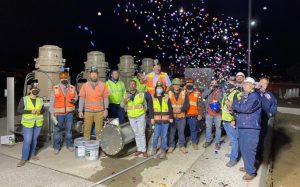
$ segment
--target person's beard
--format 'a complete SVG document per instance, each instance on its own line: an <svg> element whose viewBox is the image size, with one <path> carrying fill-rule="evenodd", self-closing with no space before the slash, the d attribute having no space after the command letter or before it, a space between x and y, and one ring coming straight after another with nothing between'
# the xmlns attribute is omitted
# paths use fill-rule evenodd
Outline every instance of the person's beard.
<svg viewBox="0 0 300 187"><path fill-rule="evenodd" d="M98 79L96 78L91 78L92 83L93 82L97 82Z"/></svg>

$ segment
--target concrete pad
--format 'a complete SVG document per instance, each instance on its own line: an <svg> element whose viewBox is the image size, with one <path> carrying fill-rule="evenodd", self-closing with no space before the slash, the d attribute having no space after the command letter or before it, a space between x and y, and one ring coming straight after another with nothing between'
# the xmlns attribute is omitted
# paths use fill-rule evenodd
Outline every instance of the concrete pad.
<svg viewBox="0 0 300 187"><path fill-rule="evenodd" d="M19 186L26 187L39 186L60 187L83 186L89 186L92 182L85 180L58 172L53 170L38 166L30 163L26 163L23 167L18 168L16 165L20 160L13 158L0 154L0 169L1 167L0 174L0 186Z"/></svg>
<svg viewBox="0 0 300 187"><path fill-rule="evenodd" d="M286 114L289 114L300 115L300 108L293 108L281 107L277 107L278 112Z"/></svg>
<svg viewBox="0 0 300 187"><path fill-rule="evenodd" d="M188 170L177 182L174 186L177 187L199 187L203 186L220 187L228 186L228 187L232 186L237 187L256 187L260 186L260 182L262 173L261 166L257 173L257 177L250 182L246 182L242 180L244 173L240 172L238 168L243 167L243 162L244 161L240 160L237 165L231 168L226 167L226 163L230 160L225 155L226 153L230 153L231 147L229 144L229 140L226 138L224 143L221 146L221 150L215 150L213 144L207 148L201 156L197 160Z"/></svg>
<svg viewBox="0 0 300 187"><path fill-rule="evenodd" d="M100 180L94 177L98 172L102 172L101 178L104 178L110 176L112 172L117 172L124 169L138 161L138 158L131 156L121 159L103 158L104 162L100 161L90 162L83 159L75 159L75 152L68 151L64 146L57 156L53 154L53 148L49 147L42 150L38 153L40 160L36 161L29 161L35 164L41 166L64 173L72 175L78 177L95 181ZM19 159L21 157L22 143L18 143L13 146L0 146L0 153L7 155L11 157ZM116 166L111 163L117 162L120 164ZM102 171L105 169L105 172Z"/></svg>

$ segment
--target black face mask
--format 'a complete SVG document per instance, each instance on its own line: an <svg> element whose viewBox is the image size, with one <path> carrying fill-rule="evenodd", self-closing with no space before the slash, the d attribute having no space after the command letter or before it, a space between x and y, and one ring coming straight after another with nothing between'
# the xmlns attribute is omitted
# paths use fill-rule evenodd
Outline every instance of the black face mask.
<svg viewBox="0 0 300 187"><path fill-rule="evenodd" d="M68 84L68 80L62 80L61 83L65 85Z"/></svg>
<svg viewBox="0 0 300 187"><path fill-rule="evenodd" d="M31 93L36 96L37 95L39 94L39 90L32 90Z"/></svg>
<svg viewBox="0 0 300 187"><path fill-rule="evenodd" d="M192 85L188 85L186 86L187 90L193 90L194 86Z"/></svg>

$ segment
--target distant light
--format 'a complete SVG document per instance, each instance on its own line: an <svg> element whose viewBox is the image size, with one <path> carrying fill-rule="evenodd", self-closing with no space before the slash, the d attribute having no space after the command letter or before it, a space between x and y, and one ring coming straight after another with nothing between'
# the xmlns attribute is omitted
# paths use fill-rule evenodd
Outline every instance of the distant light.
<svg viewBox="0 0 300 187"><path fill-rule="evenodd" d="M265 6L264 5L263 10L267 10L267 7Z"/></svg>
<svg viewBox="0 0 300 187"><path fill-rule="evenodd" d="M224 40L228 40L228 36L224 36L223 38Z"/></svg>
<svg viewBox="0 0 300 187"><path fill-rule="evenodd" d="M256 25L256 21L251 21L250 25L251 23L251 26L255 26Z"/></svg>
<svg viewBox="0 0 300 187"><path fill-rule="evenodd" d="M97 15L100 16L103 14L100 12L98 12Z"/></svg>
<svg viewBox="0 0 300 187"><path fill-rule="evenodd" d="M179 12L182 13L184 12L184 9L182 8L180 8Z"/></svg>

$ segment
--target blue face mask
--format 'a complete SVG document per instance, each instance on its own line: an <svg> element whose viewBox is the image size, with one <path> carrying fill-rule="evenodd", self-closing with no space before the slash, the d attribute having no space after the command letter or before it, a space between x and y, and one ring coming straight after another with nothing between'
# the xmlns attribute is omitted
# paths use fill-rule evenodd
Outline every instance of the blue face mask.
<svg viewBox="0 0 300 187"><path fill-rule="evenodd" d="M161 88L157 88L156 91L157 94L162 94L163 93L163 89Z"/></svg>

